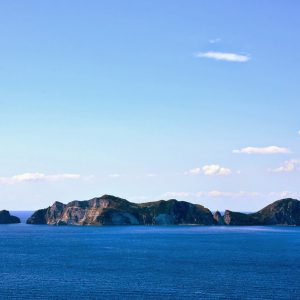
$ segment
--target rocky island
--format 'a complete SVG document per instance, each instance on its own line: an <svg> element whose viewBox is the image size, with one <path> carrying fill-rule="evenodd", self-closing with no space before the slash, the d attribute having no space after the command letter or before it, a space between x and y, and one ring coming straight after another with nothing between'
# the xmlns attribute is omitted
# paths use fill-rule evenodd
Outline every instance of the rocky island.
<svg viewBox="0 0 300 300"><path fill-rule="evenodd" d="M210 210L200 205L190 203L182 201L172 200L164 201L164 200L139 204L130 202L124 199L108 195L85 201L72 201L66 205L57 201L50 207L35 212L27 221L28 224L70 225L146 225L185 224L214 225L213 215Z"/></svg>
<svg viewBox="0 0 300 300"><path fill-rule="evenodd" d="M255 213L249 214L234 212L226 210L223 218L226 225L287 225L300 226L300 201L293 199L289 198L285 199L279 200L267 206L259 211Z"/></svg>
<svg viewBox="0 0 300 300"><path fill-rule="evenodd" d="M250 225L289 225L300 226L300 201L293 199L285 199L279 200L269 205L256 213L247 214L226 210L223 216L218 211L213 214L210 210L201 205L173 199L138 204L130 202L124 199L105 194L104 196L83 201L73 201L67 204L56 202L50 207L36 211L27 221L27 224L69 225L181 225L187 224L196 225L233 225L237 226Z"/></svg>
<svg viewBox="0 0 300 300"><path fill-rule="evenodd" d="M9 224L20 223L20 219L19 218L15 216L11 216L9 212L10 211L5 210L1 210L3 211L0 211L0 224Z"/></svg>

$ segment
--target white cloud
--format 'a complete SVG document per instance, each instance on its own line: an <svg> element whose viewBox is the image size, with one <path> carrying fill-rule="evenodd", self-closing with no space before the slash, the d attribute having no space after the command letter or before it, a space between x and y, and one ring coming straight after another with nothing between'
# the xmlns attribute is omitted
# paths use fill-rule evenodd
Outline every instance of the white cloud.
<svg viewBox="0 0 300 300"><path fill-rule="evenodd" d="M78 174L65 174L45 175L46 174L35 172L37 173L26 173L9 177L0 177L0 184L12 184L25 182L44 181L53 181L72 180L81 178L82 177Z"/></svg>
<svg viewBox="0 0 300 300"><path fill-rule="evenodd" d="M109 174L109 177L112 178L117 178L121 177L121 175L116 173L114 174Z"/></svg>
<svg viewBox="0 0 300 300"><path fill-rule="evenodd" d="M232 173L232 171L228 168L220 167L222 166L218 165L212 164L214 165L209 165L203 166L202 170L205 175L228 175Z"/></svg>
<svg viewBox="0 0 300 300"><path fill-rule="evenodd" d="M207 195L210 197L221 197L234 198L251 197L255 197L260 196L260 194L256 192L248 192L244 191L234 192L229 192L216 191L212 191L207 193Z"/></svg>
<svg viewBox="0 0 300 300"><path fill-rule="evenodd" d="M286 161L285 161L282 166L279 167L270 171L274 172L278 172L276 173L285 172L292 172L296 170L300 165L300 160L298 159L294 159Z"/></svg>
<svg viewBox="0 0 300 300"><path fill-rule="evenodd" d="M222 175L224 176L229 175L232 173L231 169L223 167L217 164L212 164L210 165L206 165L200 168L200 167L192 169L184 173L187 175L196 175L203 174L208 176L215 175Z"/></svg>
<svg viewBox="0 0 300 300"><path fill-rule="evenodd" d="M192 169L188 170L190 171L185 172L185 175L198 175L202 173L202 169L200 168L194 168Z"/></svg>
<svg viewBox="0 0 300 300"><path fill-rule="evenodd" d="M196 53L195 56L201 58L206 58L218 60L234 62L246 62L250 60L250 57L246 55L242 55L234 53L230 53L220 52L208 51L210 52L201 53L203 52Z"/></svg>
<svg viewBox="0 0 300 300"><path fill-rule="evenodd" d="M300 129L298 132L299 136L300 134Z"/></svg>
<svg viewBox="0 0 300 300"><path fill-rule="evenodd" d="M233 153L237 153L254 154L283 154L290 153L292 152L288 149L283 147L273 146L269 146L267 147L247 147L235 150L233 150Z"/></svg>
<svg viewBox="0 0 300 300"><path fill-rule="evenodd" d="M241 198L258 197L263 195L261 193L255 192L240 191L234 192L227 192L223 191L213 190L214 191L203 192L205 191L193 192L168 192L160 196L160 198L188 198L186 197L193 198Z"/></svg>
<svg viewBox="0 0 300 300"><path fill-rule="evenodd" d="M192 196L192 193L188 192L167 192L163 194L162 197L165 198L174 198L178 197L179 198L183 198L187 197Z"/></svg>
<svg viewBox="0 0 300 300"><path fill-rule="evenodd" d="M287 191L269 192L264 193L260 192L246 191L227 191L214 190L210 191L188 192L167 192L155 198L158 199L186 199L186 201L196 201L194 202L200 201L199 198L213 201L213 199L237 199L235 200L242 199L240 200L249 199L270 199L270 201L274 201L279 199L288 198L300 199L300 193L298 192Z"/></svg>
<svg viewBox="0 0 300 300"><path fill-rule="evenodd" d="M211 39L210 38L209 43L213 44L221 42L221 38L214 38L216 39Z"/></svg>

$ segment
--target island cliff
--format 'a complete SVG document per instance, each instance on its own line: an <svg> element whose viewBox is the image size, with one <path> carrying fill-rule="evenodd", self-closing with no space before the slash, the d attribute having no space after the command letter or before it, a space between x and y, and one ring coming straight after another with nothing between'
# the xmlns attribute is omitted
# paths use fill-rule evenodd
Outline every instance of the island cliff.
<svg viewBox="0 0 300 300"><path fill-rule="evenodd" d="M267 206L261 210L255 213L249 214L234 212L226 210L223 218L226 225L289 225L300 226L300 201L293 199L289 198L285 199L279 200Z"/></svg>
<svg viewBox="0 0 300 300"><path fill-rule="evenodd" d="M71 225L176 225L183 224L206 225L226 225L239 226L262 225L289 225L300 226L300 201L293 199L285 199L279 200L267 206L261 210L255 213L248 214L226 210L223 217L219 211L212 214L210 210L201 205L189 203L184 201L170 200L163 200L139 204L130 202L124 199L108 195L84 201L73 201L67 204L56 202L50 207L36 211L27 221L27 224Z"/></svg>
<svg viewBox="0 0 300 300"><path fill-rule="evenodd" d="M20 219L18 217L12 216L10 215L9 211L5 210L1 210L3 211L0 211L0 224L9 224L20 223Z"/></svg>
<svg viewBox="0 0 300 300"><path fill-rule="evenodd" d="M206 208L200 205L188 203L188 202L173 200L164 201L164 200L153 202L139 204L130 202L124 199L108 195L85 201L72 201L66 205L57 201L50 207L37 211L27 220L27 224L73 225L155 225L178 224L214 225L214 221L212 213Z"/></svg>

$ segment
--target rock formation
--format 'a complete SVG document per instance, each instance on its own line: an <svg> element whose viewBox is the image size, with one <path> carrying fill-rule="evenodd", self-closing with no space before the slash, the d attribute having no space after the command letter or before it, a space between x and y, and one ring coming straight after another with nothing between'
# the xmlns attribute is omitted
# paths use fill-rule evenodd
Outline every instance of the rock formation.
<svg viewBox="0 0 300 300"><path fill-rule="evenodd" d="M300 226L300 201L293 199L285 199L279 200L267 206L261 210L255 213L248 214L226 210L223 217L217 210L213 215L208 209L200 205L172 199L167 201L163 200L139 204L130 202L124 199L108 195L84 201L73 201L67 204L56 202L50 207L36 211L27 221L28 224L70 225L174 225L183 224L206 225L232 225L239 226L262 225L291 225Z"/></svg>
<svg viewBox="0 0 300 300"><path fill-rule="evenodd" d="M20 223L20 219L18 217L12 216L10 215L9 211L5 210L1 210L3 211L0 211L0 224L7 224Z"/></svg>
<svg viewBox="0 0 300 300"><path fill-rule="evenodd" d="M255 213L249 214L240 213L234 212L227 210L224 215L224 220L225 224L230 225L289 225L300 226L300 201L290 198L279 200L267 206L261 210Z"/></svg>
<svg viewBox="0 0 300 300"><path fill-rule="evenodd" d="M28 224L72 225L157 225L180 224L214 225L214 220L212 214L208 209L203 206L182 201L173 200L163 201L165 200L140 204L132 203L127 200L108 195L85 201L72 201L66 205L57 201L50 207L35 212L27 221Z"/></svg>
<svg viewBox="0 0 300 300"><path fill-rule="evenodd" d="M252 214L247 214L238 212L234 212L229 210L226 210L224 214L223 218L225 225L236 225L240 226L247 225L258 225L260 224L256 224L255 220L253 219Z"/></svg>
<svg viewBox="0 0 300 300"><path fill-rule="evenodd" d="M223 218L220 212L218 211L216 211L213 216L214 220L217 226L218 225L225 225L224 219Z"/></svg>

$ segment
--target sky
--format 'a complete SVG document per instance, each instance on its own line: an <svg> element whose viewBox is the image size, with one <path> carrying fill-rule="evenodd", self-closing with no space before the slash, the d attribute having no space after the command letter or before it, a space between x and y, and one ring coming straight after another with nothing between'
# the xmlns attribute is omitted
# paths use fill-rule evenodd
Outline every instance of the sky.
<svg viewBox="0 0 300 300"><path fill-rule="evenodd" d="M109 193L136 202L174 198L204 205L212 210L225 210L255 211L276 200L287 197L300 198L300 123L299 118L300 96L300 3L292 0L214 1L155 0L151 1L127 0L78 1L74 0L16 1L2 0L0 7L0 209L31 210L50 206L54 201L66 202L87 199Z"/></svg>

